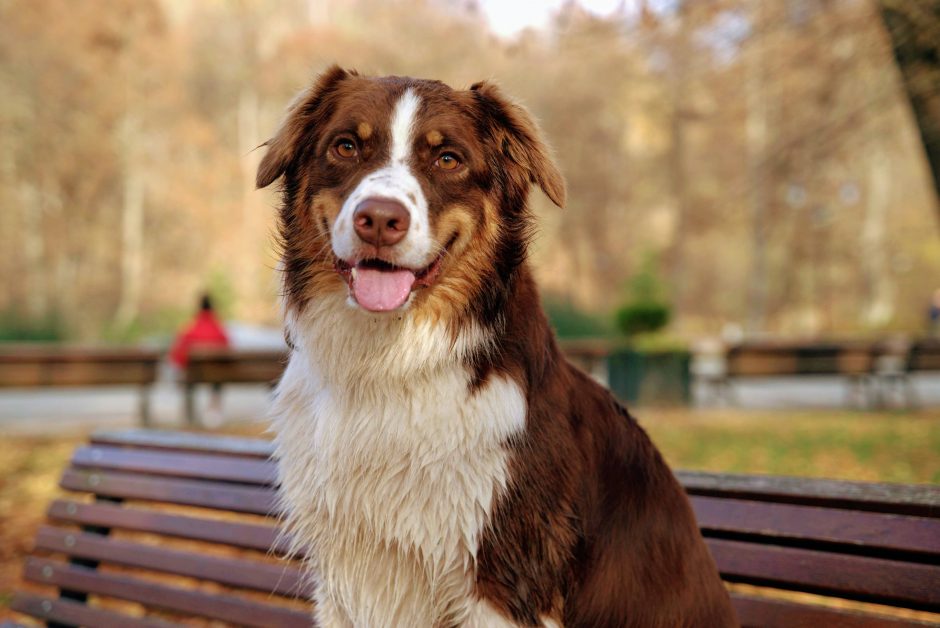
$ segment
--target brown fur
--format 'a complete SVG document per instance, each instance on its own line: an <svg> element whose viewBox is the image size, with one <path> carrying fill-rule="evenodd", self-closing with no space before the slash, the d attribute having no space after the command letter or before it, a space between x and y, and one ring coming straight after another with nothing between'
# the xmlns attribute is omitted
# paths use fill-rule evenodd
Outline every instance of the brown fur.
<svg viewBox="0 0 940 628"><path fill-rule="evenodd" d="M320 294L348 289L333 267L329 230L344 200L362 178L386 159L390 151L388 121L393 105L408 87L422 97L411 166L428 201L433 239L441 247L451 243L436 283L418 292L411 306L414 316L427 317L448 325L454 334L471 321L490 332L496 344L480 348L467 362L477 388L496 373L514 378L526 395L528 410L525 432L505 445L510 453L510 487L497 501L477 554L476 594L521 625L538 625L543 618L555 618L570 627L720 627L737 625L730 602L697 527L686 496L646 434L609 393L563 359L544 314L525 254L532 224L526 198L533 182L558 206L565 204L565 184L532 118L489 83L479 83L464 91L453 90L440 82L391 77L372 80L334 66L291 106L285 123L270 142L257 174L260 188L284 176L280 231L287 307L299 310ZM329 146L342 133L359 139L359 157L352 163L331 157ZM442 149L458 151L463 167L453 173L438 173L431 165Z"/></svg>

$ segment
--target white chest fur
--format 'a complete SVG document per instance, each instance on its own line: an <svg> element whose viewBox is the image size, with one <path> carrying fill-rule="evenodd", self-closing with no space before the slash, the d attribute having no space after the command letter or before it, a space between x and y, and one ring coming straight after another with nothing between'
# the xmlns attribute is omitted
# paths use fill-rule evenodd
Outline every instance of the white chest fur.
<svg viewBox="0 0 940 628"><path fill-rule="evenodd" d="M465 620L472 607L471 591L477 545L496 496L507 484L506 440L525 426L525 398L514 380L494 377L471 394L470 375L460 363L461 351L480 338L460 338L456 344L444 330L432 325L418 326L407 320L371 317L343 306L326 308L289 323L294 338L300 341L279 387L274 416L282 493L288 526L297 541L312 548L311 565L317 574L317 600L321 625L392 626L426 626Z"/></svg>

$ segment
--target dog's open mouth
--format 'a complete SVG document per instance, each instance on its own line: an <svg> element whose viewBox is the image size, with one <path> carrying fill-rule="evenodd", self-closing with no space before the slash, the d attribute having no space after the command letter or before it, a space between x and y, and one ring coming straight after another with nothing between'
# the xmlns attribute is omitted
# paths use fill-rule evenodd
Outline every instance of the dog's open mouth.
<svg viewBox="0 0 940 628"><path fill-rule="evenodd" d="M431 264L421 269L411 269L397 266L378 258L363 259L354 264L338 258L335 261L335 269L346 280L353 297L360 306L367 310L375 312L385 312L394 310L405 304L412 291L432 285L439 275L443 259L456 238L454 237Z"/></svg>

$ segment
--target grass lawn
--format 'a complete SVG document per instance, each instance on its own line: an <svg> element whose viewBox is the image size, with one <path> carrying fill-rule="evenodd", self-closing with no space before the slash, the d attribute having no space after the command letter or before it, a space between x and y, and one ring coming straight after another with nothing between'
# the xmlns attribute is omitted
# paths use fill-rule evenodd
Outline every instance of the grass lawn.
<svg viewBox="0 0 940 628"><path fill-rule="evenodd" d="M672 466L679 468L728 472L823 477L875 482L940 483L940 410L913 413L887 412L820 411L762 412L732 410L684 411L650 408L637 411L636 415Z"/></svg>
<svg viewBox="0 0 940 628"><path fill-rule="evenodd" d="M814 476L868 481L940 483L940 416L939 412L899 413L824 411L776 413L733 410L694 411L645 407L634 412L673 467L717 471ZM5 436L0 466L0 620L11 616L6 607L21 570L22 561L50 500L59 493L56 484L74 448L86 439L81 434L65 436ZM245 434L260 434L260 426L239 426L226 431Z"/></svg>

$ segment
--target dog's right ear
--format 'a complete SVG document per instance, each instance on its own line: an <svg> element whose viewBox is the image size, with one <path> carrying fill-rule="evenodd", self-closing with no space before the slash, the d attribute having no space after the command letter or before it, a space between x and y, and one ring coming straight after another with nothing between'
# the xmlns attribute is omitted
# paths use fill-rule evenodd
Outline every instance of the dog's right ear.
<svg viewBox="0 0 940 628"><path fill-rule="evenodd" d="M298 94L288 107L283 121L275 136L263 143L267 150L258 167L256 182L258 188L267 187L283 174L297 154L300 142L312 124L316 124L318 115L322 115L322 104L343 80L356 75L356 71L348 71L334 64L318 77L314 85Z"/></svg>

